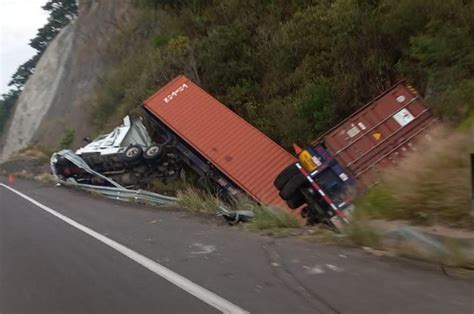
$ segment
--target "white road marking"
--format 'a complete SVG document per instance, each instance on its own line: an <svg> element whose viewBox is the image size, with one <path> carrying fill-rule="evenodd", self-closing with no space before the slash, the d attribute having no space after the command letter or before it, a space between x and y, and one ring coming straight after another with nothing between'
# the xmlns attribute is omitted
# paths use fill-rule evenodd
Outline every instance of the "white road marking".
<svg viewBox="0 0 474 314"><path fill-rule="evenodd" d="M178 274L163 266L133 250L111 239L106 237L87 227L67 217L26 195L4 184L0 183L0 185L15 193L43 210L60 219L66 223L83 232L119 252L146 268L192 295L223 313L250 313L210 291L194 283L188 279Z"/></svg>

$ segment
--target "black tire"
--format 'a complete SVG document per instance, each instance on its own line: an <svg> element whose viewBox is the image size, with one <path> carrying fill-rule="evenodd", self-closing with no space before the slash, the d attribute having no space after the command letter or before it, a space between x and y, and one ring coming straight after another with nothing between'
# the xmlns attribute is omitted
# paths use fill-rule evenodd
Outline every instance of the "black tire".
<svg viewBox="0 0 474 314"><path fill-rule="evenodd" d="M298 173L302 175L300 171L298 169L295 164L290 164L292 165L287 166L276 178L274 181L274 186L280 191L281 191L287 182L294 176L298 174Z"/></svg>
<svg viewBox="0 0 474 314"><path fill-rule="evenodd" d="M158 158L161 154L162 153L162 149L161 146L157 145L152 145L147 148L143 154L144 158L149 160Z"/></svg>
<svg viewBox="0 0 474 314"><path fill-rule="evenodd" d="M287 201L287 204L290 209L296 209L305 204L306 203L306 199L304 197L301 193L297 193L294 198L291 199Z"/></svg>
<svg viewBox="0 0 474 314"><path fill-rule="evenodd" d="M127 148L124 153L124 161L128 164L134 164L138 162L142 158L143 154L143 150L140 146L132 145Z"/></svg>
<svg viewBox="0 0 474 314"><path fill-rule="evenodd" d="M309 183L304 175L294 175L284 186L281 190L280 193L280 197L286 201L288 201L297 197L297 193L300 194L300 188L307 186L308 184Z"/></svg>

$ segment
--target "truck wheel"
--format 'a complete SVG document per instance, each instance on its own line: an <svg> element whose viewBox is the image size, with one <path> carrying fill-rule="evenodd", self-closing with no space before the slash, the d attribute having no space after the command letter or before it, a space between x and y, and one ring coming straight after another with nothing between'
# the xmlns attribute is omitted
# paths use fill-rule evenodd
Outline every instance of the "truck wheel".
<svg viewBox="0 0 474 314"><path fill-rule="evenodd" d="M158 145L152 145L146 149L143 155L145 159L154 159L160 156L162 151L161 147Z"/></svg>
<svg viewBox="0 0 474 314"><path fill-rule="evenodd" d="M311 205L305 208L305 217L303 218L306 218L307 225L315 225L324 221L324 217L321 215L322 209L319 205L313 202Z"/></svg>
<svg viewBox="0 0 474 314"><path fill-rule="evenodd" d="M280 191L291 178L296 175L300 172L296 166L295 164L290 164L292 165L287 166L276 178L274 181L274 186Z"/></svg>
<svg viewBox="0 0 474 314"><path fill-rule="evenodd" d="M287 182L281 190L280 193L280 197L285 200L288 201L297 197L297 193L300 194L300 188L304 187L305 186L309 183L304 175L295 175Z"/></svg>
<svg viewBox="0 0 474 314"><path fill-rule="evenodd" d="M294 198L291 199L287 201L287 204L290 209L294 209L298 208L304 204L306 203L306 201L304 197L301 193L297 193Z"/></svg>
<svg viewBox="0 0 474 314"><path fill-rule="evenodd" d="M127 148L124 153L124 160L126 163L131 165L137 163L141 158L143 153L143 149L139 146L134 145Z"/></svg>

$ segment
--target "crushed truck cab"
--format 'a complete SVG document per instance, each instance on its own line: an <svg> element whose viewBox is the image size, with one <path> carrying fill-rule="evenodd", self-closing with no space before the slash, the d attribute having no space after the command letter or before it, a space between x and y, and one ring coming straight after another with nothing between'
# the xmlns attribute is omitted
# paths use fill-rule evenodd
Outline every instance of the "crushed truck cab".
<svg viewBox="0 0 474 314"><path fill-rule="evenodd" d="M291 164L280 173L276 178L274 182L275 187L280 191L279 196L286 201L288 206L292 209L300 209L301 216L307 219L308 224L324 223L333 227L337 226L348 221L348 217L353 207L351 203L353 199L353 194L355 181L327 151L321 144L315 147L309 145L303 150L297 147L296 150L298 157L298 162Z"/></svg>
<svg viewBox="0 0 474 314"><path fill-rule="evenodd" d="M76 150L75 154L70 151L56 152L51 160L51 166L54 174L61 180L73 180L79 183L98 185L110 185L109 180L104 180L104 176L113 180L124 186L132 186L145 187L154 178L168 178L177 176L178 168L173 166L171 158L165 154L163 145L153 142L141 118L133 119L127 115L123 120L123 124L115 128L109 133L101 135L83 147ZM83 167L85 163L89 167ZM84 164L77 161L82 160ZM94 173L88 170L93 169Z"/></svg>

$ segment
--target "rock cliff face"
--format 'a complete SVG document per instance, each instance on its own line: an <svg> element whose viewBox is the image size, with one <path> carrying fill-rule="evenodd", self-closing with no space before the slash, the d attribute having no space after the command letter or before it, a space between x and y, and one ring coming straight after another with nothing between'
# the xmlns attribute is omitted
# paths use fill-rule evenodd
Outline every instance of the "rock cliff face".
<svg viewBox="0 0 474 314"><path fill-rule="evenodd" d="M3 140L3 146L0 159L6 159L14 152L29 145L36 144L53 147L57 144L66 128L74 129L76 134L75 139L77 145L83 136L90 134L89 114L88 109L92 103L96 83L107 60L107 51L109 42L119 30L119 26L126 20L131 7L132 0L113 1L109 0L81 0L79 4L79 15L72 23L62 30L51 43L41 58L34 73L27 82L16 106Z"/></svg>
<svg viewBox="0 0 474 314"><path fill-rule="evenodd" d="M61 84L61 77L64 76L65 66L72 48L74 24L70 24L60 32L50 45L38 63L35 72L25 85L22 93L15 107L15 110L5 136L4 145L2 152L2 159L6 158L12 153L30 144L32 141L54 100L57 91Z"/></svg>

